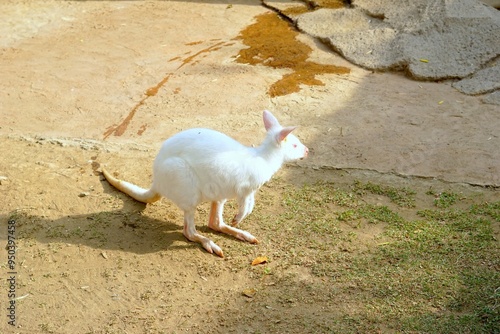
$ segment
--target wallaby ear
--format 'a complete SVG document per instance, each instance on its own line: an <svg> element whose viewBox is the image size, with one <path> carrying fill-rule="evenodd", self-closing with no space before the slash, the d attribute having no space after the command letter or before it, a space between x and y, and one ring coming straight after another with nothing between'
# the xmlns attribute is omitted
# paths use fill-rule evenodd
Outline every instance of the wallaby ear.
<svg viewBox="0 0 500 334"><path fill-rule="evenodd" d="M279 144L280 143L297 127L295 126L289 126L291 127L286 127L282 129L278 134L277 132L276 139Z"/></svg>
<svg viewBox="0 0 500 334"><path fill-rule="evenodd" d="M265 127L266 131L272 128L280 125L278 121L270 111L266 110L264 110L263 115L263 120Z"/></svg>

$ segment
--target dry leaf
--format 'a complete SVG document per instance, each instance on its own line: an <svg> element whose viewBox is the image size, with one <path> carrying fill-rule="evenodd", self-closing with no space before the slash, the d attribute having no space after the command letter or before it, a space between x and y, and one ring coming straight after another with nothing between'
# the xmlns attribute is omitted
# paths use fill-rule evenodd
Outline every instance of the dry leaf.
<svg viewBox="0 0 500 334"><path fill-rule="evenodd" d="M251 264L253 266L260 264L267 263L268 259L267 257L263 256L259 257L258 257L253 260Z"/></svg>
<svg viewBox="0 0 500 334"><path fill-rule="evenodd" d="M242 293L245 297L252 298L255 296L256 292L256 290L252 288L248 288L250 289L246 289L242 291Z"/></svg>

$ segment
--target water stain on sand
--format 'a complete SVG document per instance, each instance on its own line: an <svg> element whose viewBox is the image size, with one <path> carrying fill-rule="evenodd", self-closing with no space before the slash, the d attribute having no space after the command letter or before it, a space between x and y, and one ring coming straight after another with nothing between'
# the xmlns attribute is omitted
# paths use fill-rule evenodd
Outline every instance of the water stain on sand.
<svg viewBox="0 0 500 334"><path fill-rule="evenodd" d="M300 91L300 85L324 85L324 83L315 77L320 74L348 74L351 69L340 66L320 64L308 60L312 48L296 39L298 32L285 21L273 12L269 12L256 17L257 22L243 29L236 39L242 40L249 48L240 51L236 60L239 63L255 65L260 64L278 69L291 69L291 73L285 75L268 89L268 93L271 97L282 96ZM139 108L145 103L148 98L155 96L158 92L168 81L174 73L169 73L154 86L146 89L142 98L130 111L126 117L117 125L115 124L107 128L103 135L105 139L112 135L119 136L124 134ZM225 42L218 39L211 39L211 45L193 54L189 51L183 55L172 58L169 62L178 61L182 63L175 69L177 70L188 64L195 65L199 57L233 44L233 42ZM203 44L203 40L187 43L188 46L197 46ZM148 126L144 123L136 134L142 135ZM179 93L178 89L173 93Z"/></svg>
<svg viewBox="0 0 500 334"><path fill-rule="evenodd" d="M348 74L351 70L345 67L332 65L319 64L308 60L312 48L296 39L296 37L299 33L287 22L283 20L274 13L265 13L256 17L257 21L243 30L238 37L242 42L250 47L240 51L236 61L240 63L255 65L260 64L278 69L286 68L292 70L292 73L286 74L269 88L268 93L271 97L281 96L300 91L300 85L324 85L324 83L315 77L320 74Z"/></svg>
<svg viewBox="0 0 500 334"><path fill-rule="evenodd" d="M168 81L173 74L174 73L169 73L154 86L147 89L146 90L142 99L135 105L124 119L117 125L115 124L107 128L103 135L105 139L112 135L116 136L120 136L124 134L137 111L145 102L149 98L155 96L158 92ZM175 69L177 70L188 64L193 62L198 56L218 50L222 47L231 45L234 43L228 43L217 40L210 40L213 42L217 42L203 49L192 55L189 52L185 54L186 58L180 57L175 57L169 60L169 62L176 61L181 61L181 64ZM144 123L136 134L141 136L148 126ZM193 42L191 43L187 43L188 46L201 44L203 42ZM178 90L176 90L177 94Z"/></svg>

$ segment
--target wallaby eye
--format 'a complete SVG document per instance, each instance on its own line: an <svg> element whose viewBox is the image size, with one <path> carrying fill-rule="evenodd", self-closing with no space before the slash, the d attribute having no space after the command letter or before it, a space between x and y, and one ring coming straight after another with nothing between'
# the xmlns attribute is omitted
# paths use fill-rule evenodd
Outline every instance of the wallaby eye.
<svg viewBox="0 0 500 334"><path fill-rule="evenodd" d="M292 144L293 148L297 148L297 144L293 144L293 146Z"/></svg>

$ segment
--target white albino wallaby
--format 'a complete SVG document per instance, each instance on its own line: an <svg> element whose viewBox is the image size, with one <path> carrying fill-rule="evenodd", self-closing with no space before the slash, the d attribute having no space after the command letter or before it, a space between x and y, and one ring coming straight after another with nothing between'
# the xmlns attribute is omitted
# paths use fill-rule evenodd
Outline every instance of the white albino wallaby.
<svg viewBox="0 0 500 334"><path fill-rule="evenodd" d="M118 180L103 168L103 174L110 184L140 202L149 203L159 200L162 196L168 198L184 211L184 225L183 234L188 240L200 243L209 252L223 257L223 251L214 242L198 233L195 227L194 218L197 205L206 201L212 202L208 225L211 229L231 235L239 239L253 243L258 243L257 239L248 232L234 227L240 223L254 208L254 193L277 172L283 162L301 159L308 155L308 149L291 133L296 127L282 127L274 116L266 109L262 115L267 134L262 144L257 147L247 147L222 133L208 129L198 128L186 130L171 137L164 142L154 162L152 185L150 189L144 189L125 181ZM227 199L237 198L239 209L232 222L232 226L223 223L223 207Z"/></svg>

